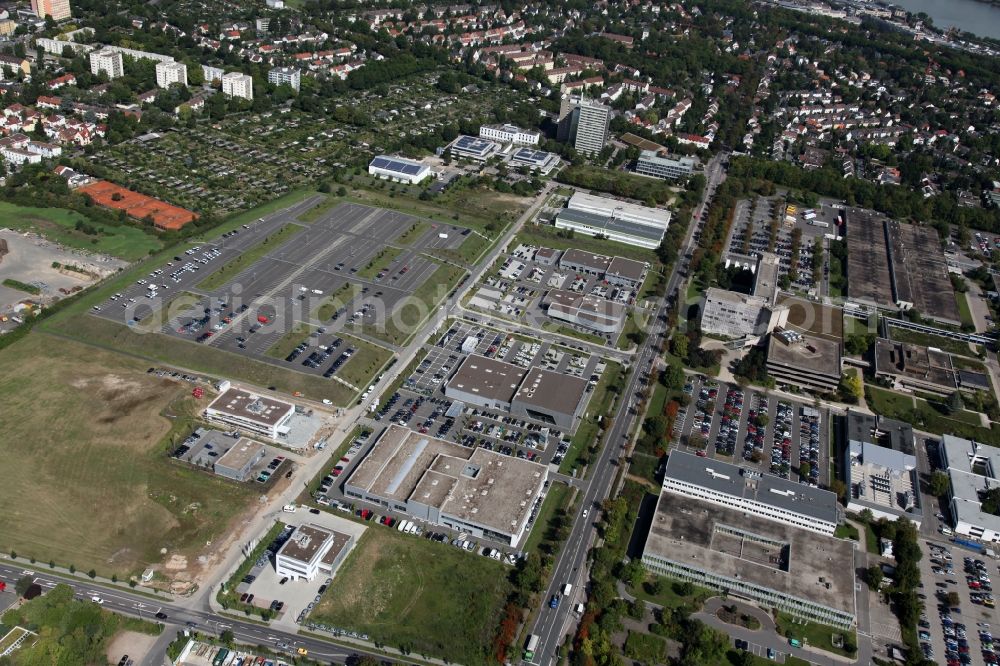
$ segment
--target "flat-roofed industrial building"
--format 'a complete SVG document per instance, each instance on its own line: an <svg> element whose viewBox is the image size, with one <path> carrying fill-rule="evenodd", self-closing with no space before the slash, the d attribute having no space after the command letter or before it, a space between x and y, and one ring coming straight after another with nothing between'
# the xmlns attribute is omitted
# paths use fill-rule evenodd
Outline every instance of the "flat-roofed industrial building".
<svg viewBox="0 0 1000 666"><path fill-rule="evenodd" d="M1000 449L992 446L947 434L942 436L938 449L938 461L949 477L950 485L948 497L950 518L956 533L986 542L1000 543L1000 517L983 509L983 499L987 492L1000 486Z"/></svg>
<svg viewBox="0 0 1000 666"><path fill-rule="evenodd" d="M842 467L842 478L849 479L847 511L857 513L867 509L877 518L893 520L904 516L919 525L922 520L922 515L914 434L911 426L903 422L850 410L847 415L836 419L840 441L844 447L844 455L836 456Z"/></svg>
<svg viewBox="0 0 1000 666"><path fill-rule="evenodd" d="M692 497L678 494L665 487L660 495L642 556L642 564L653 573L683 580L724 593L732 598L743 598L765 607L772 607L812 621L845 629L851 628L856 622L854 548L853 542L801 529L756 515L741 506L711 506ZM674 451L670 457L685 455ZM715 464L699 458L702 464Z"/></svg>
<svg viewBox="0 0 1000 666"><path fill-rule="evenodd" d="M369 165L368 171L370 175L380 178L408 184L415 184L434 174L428 166L418 162L404 158L393 156L380 155L373 158Z"/></svg>
<svg viewBox="0 0 1000 666"><path fill-rule="evenodd" d="M450 529L517 546L525 534L529 519L544 487L548 471L546 466L527 460L507 456L478 447L471 448L419 433L394 424L383 433L351 474L344 486L345 495L384 506L411 517Z"/></svg>
<svg viewBox="0 0 1000 666"><path fill-rule="evenodd" d="M557 228L572 229L580 233L604 236L611 240L639 247L652 249L658 247L670 222L670 212L657 208L652 208L620 200L575 192L567 203L567 207L556 215L554 223Z"/></svg>
<svg viewBox="0 0 1000 666"><path fill-rule="evenodd" d="M468 404L505 411L541 422L556 425L565 430L574 430L578 423L588 390L588 382L584 379L537 368L526 369L510 363L477 355L470 355L463 360L461 365L447 383L444 392L447 397ZM558 396L547 395L558 392Z"/></svg>
<svg viewBox="0 0 1000 666"><path fill-rule="evenodd" d="M456 139L449 144L446 149L455 159L467 159L479 162L484 162L501 151L501 147L499 143L487 139L465 135L459 135Z"/></svg>
<svg viewBox="0 0 1000 666"><path fill-rule="evenodd" d="M214 400L205 410L205 415L208 419L225 423L246 431L256 433L275 440L289 431L288 422L295 413L294 405L271 398L259 396L238 388L229 388Z"/></svg>

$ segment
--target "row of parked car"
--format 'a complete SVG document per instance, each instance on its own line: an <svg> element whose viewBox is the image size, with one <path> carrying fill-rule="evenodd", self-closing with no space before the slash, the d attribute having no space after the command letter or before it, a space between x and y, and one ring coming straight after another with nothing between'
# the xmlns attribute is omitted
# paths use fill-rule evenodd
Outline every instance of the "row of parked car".
<svg viewBox="0 0 1000 666"><path fill-rule="evenodd" d="M787 479L791 466L791 434L793 411L791 404L779 401L777 405L775 419L773 426L773 442L771 454L770 473Z"/></svg>
<svg viewBox="0 0 1000 666"><path fill-rule="evenodd" d="M727 392L719 431L715 445L717 452L727 455L732 455L735 449L739 431L744 401L744 391L731 387Z"/></svg>
<svg viewBox="0 0 1000 666"><path fill-rule="evenodd" d="M820 472L819 457L820 435L820 415L809 412L800 415L799 462L800 480L817 486Z"/></svg>

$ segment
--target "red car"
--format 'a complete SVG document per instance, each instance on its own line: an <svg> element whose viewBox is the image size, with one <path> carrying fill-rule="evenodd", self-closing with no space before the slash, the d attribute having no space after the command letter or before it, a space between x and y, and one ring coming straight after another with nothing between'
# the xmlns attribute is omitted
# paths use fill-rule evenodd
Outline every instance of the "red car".
<svg viewBox="0 0 1000 666"><path fill-rule="evenodd" d="M343 471L343 468L337 467L333 469L331 473L335 477L339 476Z"/></svg>
<svg viewBox="0 0 1000 666"><path fill-rule="evenodd" d="M345 463L349 462L349 458L345 456L345 457L340 458L341 462L345 462Z"/></svg>
<svg viewBox="0 0 1000 666"><path fill-rule="evenodd" d="M707 454L702 450L698 450L695 454L699 457L707 457Z"/></svg>

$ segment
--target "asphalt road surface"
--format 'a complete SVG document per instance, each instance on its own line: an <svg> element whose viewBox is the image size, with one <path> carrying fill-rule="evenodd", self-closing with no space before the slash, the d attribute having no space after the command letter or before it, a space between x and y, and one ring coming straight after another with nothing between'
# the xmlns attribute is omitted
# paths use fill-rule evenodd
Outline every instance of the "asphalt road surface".
<svg viewBox="0 0 1000 666"><path fill-rule="evenodd" d="M118 613L165 624L164 635L171 640L177 631L189 628L200 633L216 635L227 629L232 631L237 642L253 646L264 646L273 651L294 654L299 647L307 648L310 658L341 664L348 656L370 654L380 660L386 659L383 655L368 653L359 648L342 646L323 640L282 631L273 627L242 621L234 617L224 616L207 611L189 609L117 588L111 588L95 583L16 565L0 564L0 579L12 587L19 578L27 574L46 591L61 583L66 584L73 588L78 599L89 600L94 596L99 596L105 609ZM142 665L160 666L164 663L163 654L152 654ZM291 646L283 650L276 648L279 642ZM392 661L403 663L412 663L395 656ZM166 619L156 619L158 611L167 615Z"/></svg>
<svg viewBox="0 0 1000 666"><path fill-rule="evenodd" d="M666 303L661 303L654 318L646 341L635 355L630 376L603 450L592 465L589 483L584 489L567 543L557 559L552 577L531 633L538 635L539 639L532 664L552 664L572 618L573 599L562 599L558 607L553 610L548 604L554 595L560 595L565 583L571 583L579 591L589 576L586 567L587 555L595 532L596 512L603 500L609 496L617 471L619 451L630 431L635 416L631 412L634 397L644 382L642 378L653 365L657 354L654 348L665 331ZM701 226L701 214L725 174L722 164L726 156L721 154L706 166L707 183L702 204L695 209L695 218L688 231L684 249L679 256L669 280L666 293L674 293L680 282L678 268L685 263L684 254L690 250L694 231Z"/></svg>

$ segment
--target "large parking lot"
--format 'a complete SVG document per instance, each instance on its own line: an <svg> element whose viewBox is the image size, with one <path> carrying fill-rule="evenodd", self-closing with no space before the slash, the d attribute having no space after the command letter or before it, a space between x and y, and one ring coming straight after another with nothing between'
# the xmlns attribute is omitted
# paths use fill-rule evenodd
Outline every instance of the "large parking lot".
<svg viewBox="0 0 1000 666"><path fill-rule="evenodd" d="M446 224L428 224L399 212L353 204L339 204L307 223L299 217L322 200L315 196L291 208L227 232L215 242L191 247L121 292L94 307L92 314L124 324L253 358L261 362L335 379L355 390L363 388L391 356L395 338L388 334L400 313L431 308L439 294L422 286L432 284L440 291L455 286L439 285L440 269L455 272L423 252L456 250L465 240L469 230ZM242 263L244 254L251 253L252 260Z"/></svg>
<svg viewBox="0 0 1000 666"><path fill-rule="evenodd" d="M705 457L720 456L731 458L743 465L758 465L762 471L784 477L824 486L829 483L829 421L828 412L800 403L708 379L693 377L683 389L691 398L690 404L678 413L672 434L675 446Z"/></svg>
<svg viewBox="0 0 1000 666"><path fill-rule="evenodd" d="M407 378L399 391L383 400L373 418L377 421L393 422L471 447L478 446L509 455L554 465L560 464L567 450L570 433L543 423L509 415L505 412L481 407L456 405L442 393L444 385L466 356L473 353L528 368L536 366L596 383L606 368L600 358L580 350L513 335L465 321L455 321L425 349L426 354L412 376Z"/></svg>
<svg viewBox="0 0 1000 666"><path fill-rule="evenodd" d="M1000 620L992 593L992 578L1000 573L995 560L951 543L927 540L925 554L920 563L923 586L920 592L925 609L919 622L918 634L925 656L937 663L952 666L963 664L1000 664L1000 643L995 645L992 632L993 625L1000 627Z"/></svg>
<svg viewBox="0 0 1000 666"><path fill-rule="evenodd" d="M796 206L792 221L787 220L783 207L783 197L756 197L755 199L739 201L736 206L727 254L758 256L766 252L774 252L779 258L778 278L788 275L794 260L796 264L796 279L790 282L789 288L804 291L819 288L821 294L827 294L824 278L818 286L813 281L812 259L814 239L829 233L837 233L836 220L836 208L822 204L812 209ZM793 240L794 232L801 234L798 250L793 258ZM772 220L777 218L778 222L774 227L774 236L772 240Z"/></svg>

